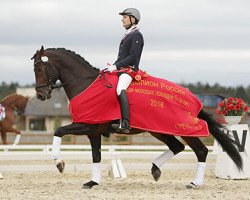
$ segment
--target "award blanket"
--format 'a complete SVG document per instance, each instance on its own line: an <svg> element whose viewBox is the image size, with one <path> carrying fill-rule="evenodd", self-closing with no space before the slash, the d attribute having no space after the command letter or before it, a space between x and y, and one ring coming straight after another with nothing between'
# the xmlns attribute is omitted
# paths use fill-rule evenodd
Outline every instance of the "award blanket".
<svg viewBox="0 0 250 200"><path fill-rule="evenodd" d="M169 81L148 75L148 76L139 81L133 81L127 89L127 93L130 107L130 123L131 127L165 134L169 134L179 136L183 136L200 137L209 135L208 127L206 122L196 117L203 106L200 100L187 89ZM113 120L120 119L121 115L118 97L117 98L116 90L118 79L117 73L106 73L101 75L84 91L75 97L70 101L69 108L73 123L79 123L96 124L108 122Z"/></svg>

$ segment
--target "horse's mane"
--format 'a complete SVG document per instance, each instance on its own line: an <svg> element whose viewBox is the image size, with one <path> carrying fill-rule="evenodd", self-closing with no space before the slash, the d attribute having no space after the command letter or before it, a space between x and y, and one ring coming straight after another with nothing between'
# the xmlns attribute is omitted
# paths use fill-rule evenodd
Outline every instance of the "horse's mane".
<svg viewBox="0 0 250 200"><path fill-rule="evenodd" d="M70 56L72 56L76 58L81 62L79 63L86 64L90 67L96 71L100 71L100 69L92 66L92 65L81 56L73 51L65 49L66 48L47 48L46 51L55 51L64 53Z"/></svg>
<svg viewBox="0 0 250 200"><path fill-rule="evenodd" d="M23 99L27 98L19 94L15 93L14 93L12 94L11 94L5 97L1 100L1 102L8 101L13 102L18 100L16 99Z"/></svg>

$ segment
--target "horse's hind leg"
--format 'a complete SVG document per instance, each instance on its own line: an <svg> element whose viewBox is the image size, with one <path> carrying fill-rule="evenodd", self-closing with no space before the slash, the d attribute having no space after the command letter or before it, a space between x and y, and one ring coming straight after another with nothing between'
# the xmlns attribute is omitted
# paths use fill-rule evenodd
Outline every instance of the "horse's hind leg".
<svg viewBox="0 0 250 200"><path fill-rule="evenodd" d="M171 135L167 135L156 133L150 132L151 136L152 135L159 140L166 144L169 148L169 150L167 150L155 159L152 164L154 164L153 165L151 169L151 173L156 182L157 181L158 181L161 175L161 171L160 168L164 163L170 159L175 155L179 153L184 150L185 146L177 139L173 136Z"/></svg>
<svg viewBox="0 0 250 200"><path fill-rule="evenodd" d="M204 178L206 162L208 151L207 147L203 144L199 138L195 137L182 137L182 138L190 147L195 153L198 161L196 173L196 175L194 179L190 184L186 186L188 189L192 188L196 188L202 186L203 182L204 182Z"/></svg>

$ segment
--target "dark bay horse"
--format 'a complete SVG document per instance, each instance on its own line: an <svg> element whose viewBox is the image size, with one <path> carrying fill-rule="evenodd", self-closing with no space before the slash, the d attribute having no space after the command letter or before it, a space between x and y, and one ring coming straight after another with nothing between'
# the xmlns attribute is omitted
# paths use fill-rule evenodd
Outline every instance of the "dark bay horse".
<svg viewBox="0 0 250 200"><path fill-rule="evenodd" d="M17 130L19 129L12 127L17 123L18 119L18 116L22 115L25 111L25 108L27 103L29 99L29 97L27 97L14 93L13 93L4 98L0 103L5 109L6 116L3 121L0 121L0 128L1 136L3 144L7 144L7 140L6 133L8 132L12 132L17 134L15 139L14 144L18 144L20 140L21 134L20 130Z"/></svg>
<svg viewBox="0 0 250 200"><path fill-rule="evenodd" d="M52 90L56 87L63 86L69 99L70 100L79 94L92 84L100 74L100 70L92 66L83 58L79 55L69 50L61 48L52 48L44 50L43 45L40 50L38 50L32 58L34 61L34 69L36 81L36 92L37 98L43 101L50 98ZM56 162L57 167L60 172L63 172L64 166L64 162L59 159L60 146L62 137L67 134L85 135L89 138L92 149L93 167L92 176L91 180L83 185L83 188L91 188L95 185L99 184L101 180L101 172L100 168L101 156L101 135L107 135L111 132L115 132L111 127L111 122L107 123L95 124L75 123L61 127L54 132L52 155ZM224 149L237 166L240 171L243 166L241 157L236 147L236 142L233 140L220 129L225 127L217 122L208 114L202 110L197 117L206 121L210 132ZM173 135L160 134L160 133L149 131L151 135L161 141L168 146L167 150L153 161L151 171L153 178L157 181L159 180L161 173L160 167L168 160L177 154L184 150L184 145ZM208 153L208 150L198 137L181 137L191 148L196 154L198 162L195 179L186 187L189 188L200 187L203 183L206 158ZM139 134L148 130L131 129L130 134ZM57 80L60 80L61 85L55 85Z"/></svg>

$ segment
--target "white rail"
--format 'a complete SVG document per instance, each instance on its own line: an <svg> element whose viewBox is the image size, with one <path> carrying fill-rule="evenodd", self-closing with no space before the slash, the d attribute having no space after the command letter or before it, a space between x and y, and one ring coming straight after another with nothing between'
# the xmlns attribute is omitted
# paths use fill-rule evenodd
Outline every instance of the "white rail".
<svg viewBox="0 0 250 200"><path fill-rule="evenodd" d="M102 145L102 158L105 159L111 160L110 165L104 164L103 168L109 169L114 178L119 178L117 177L125 178L127 177L125 169L134 169L138 170L147 169L150 167L150 163L146 164L135 164L137 163L123 165L121 158L138 159L154 159L166 150L168 146L162 145L153 145L149 146L135 145ZM51 155L52 145L0 145L0 160L51 160ZM79 160L92 159L91 146L89 145L61 145L61 155L62 159L69 160ZM55 166L49 165L2 165L0 168L0 172L9 171L54 171L56 170ZM195 168L194 164L186 163L170 164L165 165L166 168L171 169L178 169L176 168L185 169ZM86 170L90 170L90 165L84 164L72 164L67 166L66 170L77 171L85 169ZM174 157L174 159L197 159L193 151L186 151L181 153ZM208 146L209 152L208 158L215 158L216 154L213 146ZM192 150L188 147L185 147L186 150ZM211 165L212 169L215 165Z"/></svg>
<svg viewBox="0 0 250 200"><path fill-rule="evenodd" d="M102 145L102 151L116 152L120 152L125 150L132 151L158 151L164 151L168 148L167 147L166 145ZM0 145L0 150L0 154L2 153L1 151L6 152L28 152L32 150L34 151L48 153L52 150L52 145ZM79 151L91 151L91 146L89 145L61 145L61 151L65 151L72 150L72 152ZM213 151L214 147L213 146L209 146L207 147L209 151ZM191 150L190 146L185 146L185 150Z"/></svg>
<svg viewBox="0 0 250 200"><path fill-rule="evenodd" d="M153 145L149 146L135 145L102 145L102 158L104 159L117 158L121 159L122 158L138 158L153 159L159 155L167 149L167 146L163 145ZM51 160L51 154L52 146L50 145L0 145L0 160ZM62 159L75 160L84 160L92 158L91 149L91 145L61 145L61 155ZM186 151L182 152L174 157L177 159L188 159L196 157L193 151L190 151L190 147L185 147ZM216 154L215 148L212 146L208 146L209 152L210 150L208 157L215 156Z"/></svg>

